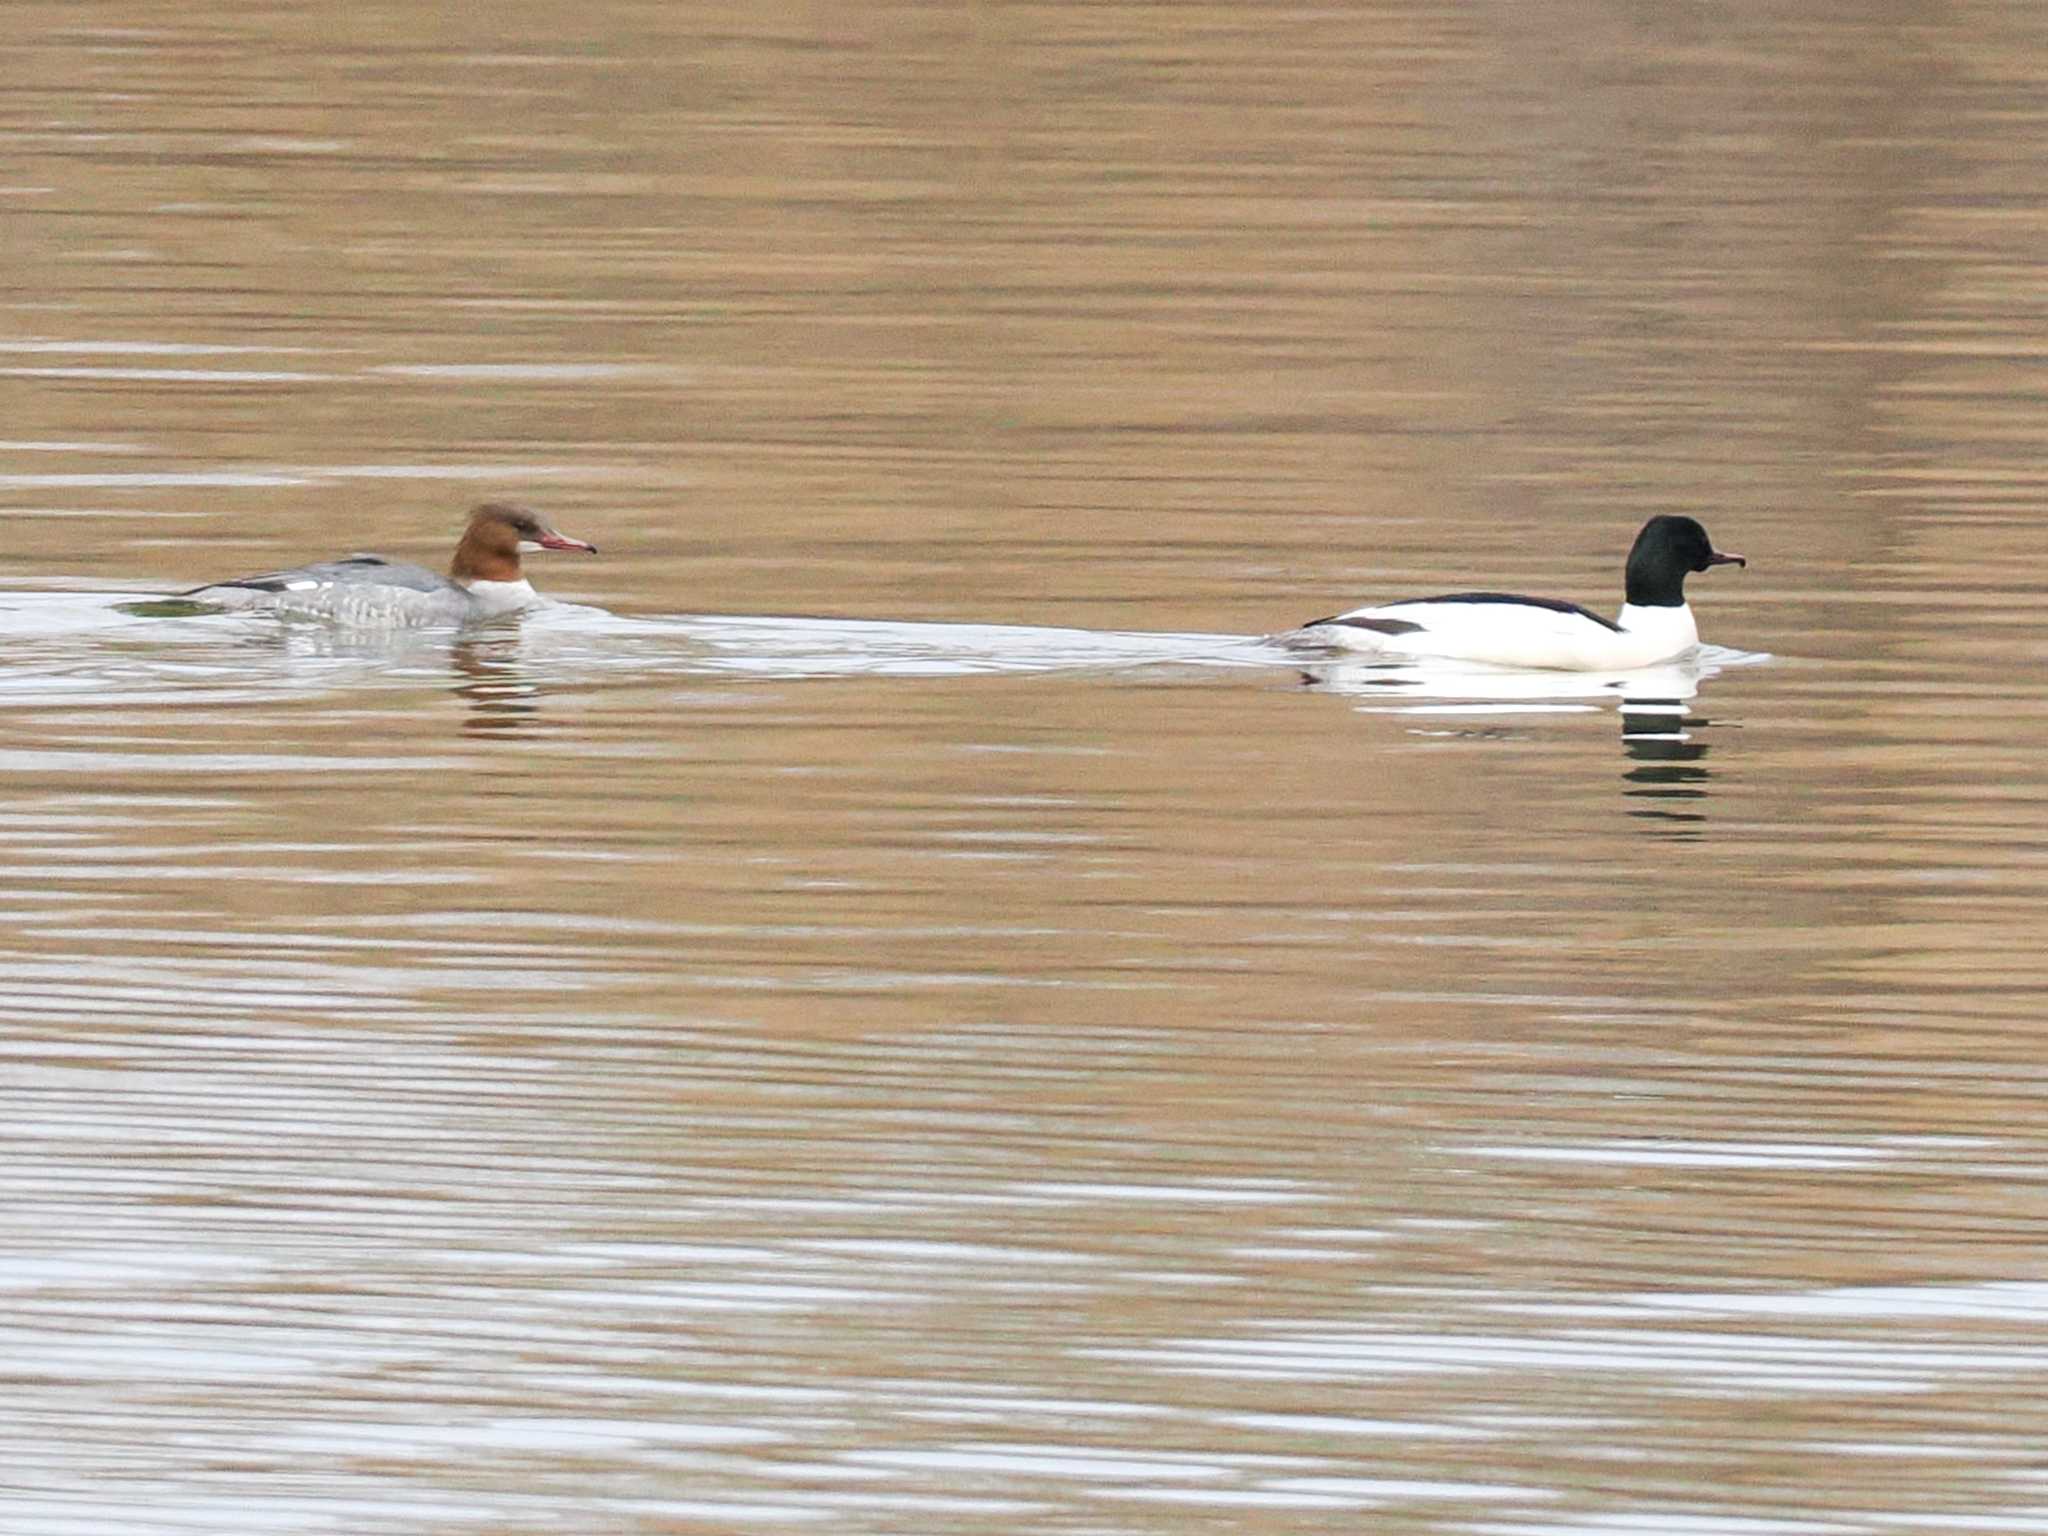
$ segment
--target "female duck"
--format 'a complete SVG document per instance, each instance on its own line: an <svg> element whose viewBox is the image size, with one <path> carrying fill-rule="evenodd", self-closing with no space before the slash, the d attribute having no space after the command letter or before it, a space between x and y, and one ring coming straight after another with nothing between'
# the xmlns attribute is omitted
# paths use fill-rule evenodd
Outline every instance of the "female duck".
<svg viewBox="0 0 2048 1536"><path fill-rule="evenodd" d="M1315 621L1276 638L1293 647L1365 652L1394 662L1440 660L1524 668L1581 671L1630 670L1673 659L1698 646L1698 631L1683 591L1685 575L1723 564L1747 565L1743 556L1714 550L1703 525L1688 516L1659 515L1643 525L1627 558L1625 604L1614 622L1566 601L1488 592L1461 593L1363 608Z"/></svg>
<svg viewBox="0 0 2048 1536"><path fill-rule="evenodd" d="M561 534L528 508L498 501L474 508L444 577L421 566L365 554L224 581L193 589L181 596L231 609L252 609L360 624L464 623L519 611L543 602L523 574L521 554L549 550L596 551L593 544Z"/></svg>

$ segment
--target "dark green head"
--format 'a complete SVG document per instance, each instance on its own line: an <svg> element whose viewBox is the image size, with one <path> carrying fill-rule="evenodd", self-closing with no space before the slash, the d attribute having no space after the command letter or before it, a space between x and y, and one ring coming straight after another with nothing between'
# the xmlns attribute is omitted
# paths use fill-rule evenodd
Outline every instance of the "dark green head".
<svg viewBox="0 0 2048 1536"><path fill-rule="evenodd" d="M1629 553L1626 569L1626 602L1633 606L1670 607L1684 604L1683 582L1687 574L1722 564L1747 565L1743 556L1715 550L1702 524L1689 516L1661 515L1651 518L1640 531Z"/></svg>

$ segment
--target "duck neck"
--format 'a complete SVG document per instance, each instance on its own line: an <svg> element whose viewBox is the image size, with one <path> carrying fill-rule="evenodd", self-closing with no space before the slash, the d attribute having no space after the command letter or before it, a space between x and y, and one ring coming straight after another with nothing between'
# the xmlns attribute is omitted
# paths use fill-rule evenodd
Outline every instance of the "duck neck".
<svg viewBox="0 0 2048 1536"><path fill-rule="evenodd" d="M1685 571L1681 568L1674 569L1669 562L1645 557L1645 551L1631 551L1625 574L1625 601L1629 607L1682 607L1686 604L1683 589Z"/></svg>
<svg viewBox="0 0 2048 1536"><path fill-rule="evenodd" d="M464 586L480 581L517 582L524 578L517 541L512 540L508 549L502 541L489 539L480 527L473 525L465 533L456 548L449 569L450 580Z"/></svg>
<svg viewBox="0 0 2048 1536"><path fill-rule="evenodd" d="M1639 605L1632 601L1623 607L1617 619L1618 626L1627 635L1645 646L1651 659L1665 659L1688 650L1698 643L1697 625L1689 606L1681 602L1675 606L1667 604Z"/></svg>

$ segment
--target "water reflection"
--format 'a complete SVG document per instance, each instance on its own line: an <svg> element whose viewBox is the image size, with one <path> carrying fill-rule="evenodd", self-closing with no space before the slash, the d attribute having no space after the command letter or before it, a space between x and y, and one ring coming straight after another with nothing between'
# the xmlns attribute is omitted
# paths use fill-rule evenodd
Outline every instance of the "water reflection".
<svg viewBox="0 0 2048 1536"><path fill-rule="evenodd" d="M1601 672L1518 670L1463 664L1333 660L1300 667L1304 684L1314 690L1358 698L1361 711L1424 716L1587 712L1612 706L1621 712L1624 740L1681 737L1686 707L1698 696L1702 685L1730 669L1767 662L1769 656L1706 645L1687 658L1652 667Z"/></svg>
<svg viewBox="0 0 2048 1536"><path fill-rule="evenodd" d="M1618 713L1623 752L1632 765L1624 775L1631 816L1654 822L1666 833L1689 834L1702 824L1712 775L1705 762L1711 747L1700 735L1716 722L1691 712L1703 684L1729 669L1767 661L1767 656L1705 646L1696 656L1656 667L1611 673L1518 672L1488 668L1336 661L1302 669L1303 682L1312 689L1358 697L1360 710L1413 717L1434 723L1411 727L1419 734L1483 737L1513 734L1491 717L1585 713L1612 708Z"/></svg>
<svg viewBox="0 0 2048 1536"><path fill-rule="evenodd" d="M1636 765L1623 776L1631 787L1624 792L1637 803L1630 815L1659 823L1673 834L1689 832L1705 821L1704 806L1711 774L1703 763L1711 748L1697 735L1715 723L1687 712L1695 692L1626 695L1621 702L1622 738L1626 754Z"/></svg>
<svg viewBox="0 0 2048 1536"><path fill-rule="evenodd" d="M463 725L467 732L487 734L514 734L530 729L540 721L542 689L536 677L525 667L517 626L497 625L488 633L469 634L456 639L449 650L454 692L469 708Z"/></svg>

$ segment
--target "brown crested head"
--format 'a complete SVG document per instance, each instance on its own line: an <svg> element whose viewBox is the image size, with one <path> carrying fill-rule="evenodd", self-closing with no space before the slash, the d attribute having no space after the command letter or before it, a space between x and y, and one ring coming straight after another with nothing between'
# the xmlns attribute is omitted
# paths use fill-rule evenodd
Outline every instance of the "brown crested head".
<svg viewBox="0 0 2048 1536"><path fill-rule="evenodd" d="M562 535L529 509L512 503L492 502L475 507L451 560L450 579L465 585L478 581L514 582L522 579L521 554L547 549L573 549L596 553L595 545Z"/></svg>

